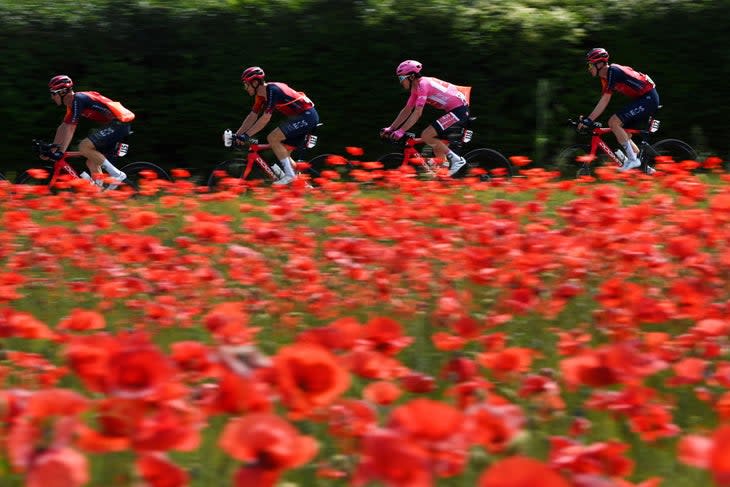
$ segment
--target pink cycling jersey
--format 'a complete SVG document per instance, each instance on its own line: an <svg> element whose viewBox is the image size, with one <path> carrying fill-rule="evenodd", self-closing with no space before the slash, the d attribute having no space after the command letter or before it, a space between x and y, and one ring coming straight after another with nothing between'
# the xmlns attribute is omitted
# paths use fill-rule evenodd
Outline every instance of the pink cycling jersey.
<svg viewBox="0 0 730 487"><path fill-rule="evenodd" d="M465 96L457 87L457 86L433 77L422 77L414 80L414 85L409 98L406 104L407 107L422 107L427 104L447 112L459 107L467 104L467 100Z"/></svg>

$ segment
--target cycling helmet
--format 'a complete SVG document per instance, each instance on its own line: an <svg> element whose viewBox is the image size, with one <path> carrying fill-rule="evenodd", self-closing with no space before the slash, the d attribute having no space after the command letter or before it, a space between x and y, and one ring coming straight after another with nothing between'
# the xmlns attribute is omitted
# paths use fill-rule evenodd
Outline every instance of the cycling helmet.
<svg viewBox="0 0 730 487"><path fill-rule="evenodd" d="M608 62L609 57L609 53L605 49L601 48L594 48L587 52L586 56L586 60L590 63L604 62Z"/></svg>
<svg viewBox="0 0 730 487"><path fill-rule="evenodd" d="M256 79L263 80L265 76L263 69L257 66L251 66L253 67L246 68L243 72L241 76L241 81L248 83Z"/></svg>
<svg viewBox="0 0 730 487"><path fill-rule="evenodd" d="M71 89L73 86L73 81L69 76L65 75L57 75L50 79L49 84L48 84L50 91L56 91L66 89Z"/></svg>
<svg viewBox="0 0 730 487"><path fill-rule="evenodd" d="M396 76L404 76L412 74L417 74L421 72L422 66L420 62L413 60L406 60L399 64L396 70Z"/></svg>

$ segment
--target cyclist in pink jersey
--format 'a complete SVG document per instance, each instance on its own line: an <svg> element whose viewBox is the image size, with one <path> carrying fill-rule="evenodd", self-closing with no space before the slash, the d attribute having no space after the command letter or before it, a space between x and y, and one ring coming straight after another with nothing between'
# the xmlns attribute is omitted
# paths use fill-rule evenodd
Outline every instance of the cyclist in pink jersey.
<svg viewBox="0 0 730 487"><path fill-rule="evenodd" d="M86 118L102 125L98 130L94 130L79 143L79 151L87 160L86 164L97 184L101 184L102 168L111 176L120 182L126 179L126 174L118 169L108 160L106 155L115 148L116 144L132 133L130 124L134 119L135 115L119 103L108 98L95 91L74 92L72 79L66 75L56 75L48 83L52 100L58 105L66 107L66 115L56 131L53 144L59 144L59 150L52 159L59 159L68 148L81 118Z"/></svg>
<svg viewBox="0 0 730 487"><path fill-rule="evenodd" d="M602 87L602 95L597 104L589 116L582 119L577 129L593 126L595 118L600 116L607 107L614 92L620 93L632 99L630 103L623 107L609 118L608 124L618 141L625 150L626 160L619 171L625 171L639 167L641 163L638 158L639 149L624 128L633 128L646 121L657 111L660 103L659 97L654 83L648 75L638 72L627 66L608 63L609 55L604 48L593 48L586 55L589 73L594 77L599 77Z"/></svg>
<svg viewBox="0 0 730 487"><path fill-rule="evenodd" d="M466 97L455 85L433 77L421 76L422 64L414 60L406 60L397 66L396 73L403 88L411 92L405 105L391 125L381 130L381 136L395 140L399 140L422 116L424 106L427 104L447 112L422 131L421 136L425 143L431 146L437 159L447 159L450 165L449 175L453 176L466 164L466 160L450 150L441 139L448 128L468 120L469 114L469 105Z"/></svg>
<svg viewBox="0 0 730 487"><path fill-rule="evenodd" d="M288 118L267 135L267 140L284 170L284 176L274 183L279 185L288 184L297 178L290 152L285 145L298 146L302 145L309 133L317 127L320 119L312 101L303 93L294 90L284 83L276 82L266 82L264 70L256 65L243 70L241 79L248 94L254 97L254 103L250 113L246 117L236 132L237 140L241 143L261 130L268 124L275 110Z"/></svg>

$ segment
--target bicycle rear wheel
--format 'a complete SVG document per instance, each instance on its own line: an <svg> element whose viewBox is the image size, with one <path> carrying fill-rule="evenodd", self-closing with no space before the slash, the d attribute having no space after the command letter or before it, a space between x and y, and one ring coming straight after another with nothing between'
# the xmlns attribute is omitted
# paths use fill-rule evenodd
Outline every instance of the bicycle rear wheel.
<svg viewBox="0 0 730 487"><path fill-rule="evenodd" d="M665 156L671 157L674 162L679 163L686 160L697 161L698 157L696 152L689 144L677 139L664 139L652 144L642 155L642 162L654 167L656 157Z"/></svg>
<svg viewBox="0 0 730 487"><path fill-rule="evenodd" d="M311 184L317 184L317 179L322 177L322 172L329 170L334 170L333 166L328 165L327 161L331 154L322 154L305 161L309 166L300 172L309 176L309 180Z"/></svg>
<svg viewBox="0 0 730 487"><path fill-rule="evenodd" d="M466 166L457 173L455 177L463 177L471 175L478 175L479 179L483 181L488 181L496 179L509 179L514 175L514 171L513 167L507 158L497 151L486 148L479 148L471 151L463 156L467 162Z"/></svg>

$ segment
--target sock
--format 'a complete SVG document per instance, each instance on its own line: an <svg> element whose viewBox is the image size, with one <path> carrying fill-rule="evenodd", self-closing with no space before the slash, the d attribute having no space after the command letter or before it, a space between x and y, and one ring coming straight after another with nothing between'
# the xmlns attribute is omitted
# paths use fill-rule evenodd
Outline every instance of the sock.
<svg viewBox="0 0 730 487"><path fill-rule="evenodd" d="M459 159L460 157L455 153L451 150L449 150L446 155L446 158L450 161L448 162L453 162Z"/></svg>
<svg viewBox="0 0 730 487"><path fill-rule="evenodd" d="M637 157L634 151L630 140L624 144L625 153L627 157L627 160L633 162L637 161Z"/></svg>
<svg viewBox="0 0 730 487"><path fill-rule="evenodd" d="M101 166L107 173L113 177L118 178L122 175L122 172L113 165L106 159L104 159L104 161Z"/></svg>
<svg viewBox="0 0 730 487"><path fill-rule="evenodd" d="M283 158L285 159L280 160L281 166L283 167L285 175L292 178L296 177L296 174L294 170L294 166L293 162L290 157Z"/></svg>

